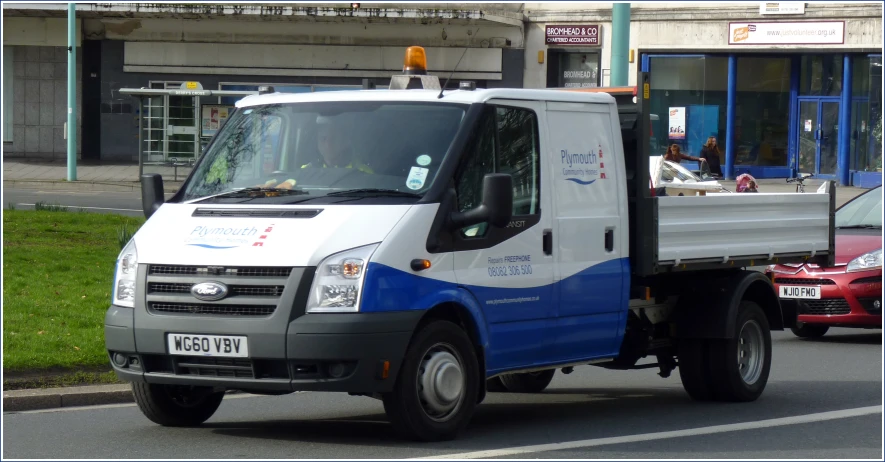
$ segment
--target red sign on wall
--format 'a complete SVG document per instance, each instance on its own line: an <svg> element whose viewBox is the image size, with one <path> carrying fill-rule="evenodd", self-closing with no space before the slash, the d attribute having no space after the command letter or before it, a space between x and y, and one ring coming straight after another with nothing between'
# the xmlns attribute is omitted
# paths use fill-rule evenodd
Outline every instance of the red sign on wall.
<svg viewBox="0 0 885 462"><path fill-rule="evenodd" d="M545 43L548 45L569 45L600 46L600 25L547 25L545 28Z"/></svg>

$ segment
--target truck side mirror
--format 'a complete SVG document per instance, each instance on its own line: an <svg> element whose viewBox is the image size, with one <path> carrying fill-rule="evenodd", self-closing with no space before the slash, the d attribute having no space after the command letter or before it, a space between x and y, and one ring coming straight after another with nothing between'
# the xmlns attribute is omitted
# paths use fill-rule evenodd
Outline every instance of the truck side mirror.
<svg viewBox="0 0 885 462"><path fill-rule="evenodd" d="M148 218L164 203L164 190L162 177L158 174L144 174L141 176L142 194L142 204L145 217Z"/></svg>
<svg viewBox="0 0 885 462"><path fill-rule="evenodd" d="M493 226L502 228L508 225L512 217L513 197L512 177L508 174L488 174L483 177L482 198L482 204L470 210L453 214L451 219L456 228L461 228L485 222L489 222Z"/></svg>

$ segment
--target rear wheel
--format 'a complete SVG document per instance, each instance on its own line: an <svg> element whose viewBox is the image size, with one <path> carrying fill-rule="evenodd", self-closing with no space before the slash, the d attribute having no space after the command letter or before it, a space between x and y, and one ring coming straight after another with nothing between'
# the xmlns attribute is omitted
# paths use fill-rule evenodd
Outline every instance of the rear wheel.
<svg viewBox="0 0 885 462"><path fill-rule="evenodd" d="M803 338L818 338L824 336L828 330L830 326L810 324L798 322L796 326L792 327L791 330L796 336Z"/></svg>
<svg viewBox="0 0 885 462"><path fill-rule="evenodd" d="M501 381L507 391L515 393L541 393L551 382L557 370L554 369L535 372L508 374L500 376Z"/></svg>
<svg viewBox="0 0 885 462"><path fill-rule="evenodd" d="M454 439L467 426L476 406L481 377L475 351L466 333L459 326L447 321L433 321L421 329L415 336L407 352L393 391L383 396L384 408L393 426L403 435L419 441L441 441Z"/></svg>
<svg viewBox="0 0 885 462"><path fill-rule="evenodd" d="M744 300L740 304L732 338L722 339L691 340L680 343L679 351L679 368L684 388L693 399L703 401L707 400L726 401L754 401L760 396L767 384L771 363L771 343L770 328L764 312L756 303Z"/></svg>
<svg viewBox="0 0 885 462"><path fill-rule="evenodd" d="M198 426L207 420L215 413L224 397L224 391L216 392L210 387L202 387L180 386L140 383L132 383L132 388L135 401L142 412L148 419L160 425L176 427Z"/></svg>

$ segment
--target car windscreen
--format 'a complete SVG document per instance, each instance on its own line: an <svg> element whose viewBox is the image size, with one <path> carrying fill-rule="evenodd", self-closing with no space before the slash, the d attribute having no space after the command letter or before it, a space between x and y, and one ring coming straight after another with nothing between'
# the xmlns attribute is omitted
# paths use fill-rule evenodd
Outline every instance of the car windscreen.
<svg viewBox="0 0 885 462"><path fill-rule="evenodd" d="M311 102L255 106L239 109L218 134L185 187L184 200L191 200L245 188L269 188L298 190L313 197L337 191L363 189L402 191L420 196L428 189L464 118L467 105L444 103L350 101L346 102Z"/></svg>
<svg viewBox="0 0 885 462"><path fill-rule="evenodd" d="M836 212L835 223L837 228L860 227L877 227L881 228L882 224L883 204L881 186L863 194L852 201L846 204Z"/></svg>

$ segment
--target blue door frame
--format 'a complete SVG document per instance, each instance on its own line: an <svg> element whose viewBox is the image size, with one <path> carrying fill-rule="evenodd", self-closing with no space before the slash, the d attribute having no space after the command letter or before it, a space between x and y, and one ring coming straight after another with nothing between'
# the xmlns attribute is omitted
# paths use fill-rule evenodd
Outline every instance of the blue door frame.
<svg viewBox="0 0 885 462"><path fill-rule="evenodd" d="M840 128L841 98L837 97L797 97L797 117L795 121L798 125L795 143L796 149L791 155L790 163L796 173L814 173L815 177L823 179L836 179L839 171L839 154L841 150L841 132ZM837 144L834 150L835 157L832 173L821 173L822 159L822 144L828 142ZM801 163L802 159L803 141L811 141L805 133L812 133L814 144L814 165L811 169ZM825 103L836 104L837 109L834 126L831 131L823 125L824 119L823 111ZM808 118L802 116L802 103L813 104L815 108L809 132Z"/></svg>

